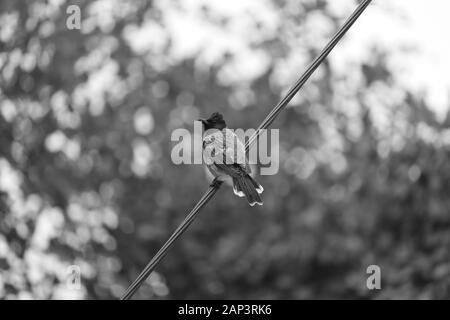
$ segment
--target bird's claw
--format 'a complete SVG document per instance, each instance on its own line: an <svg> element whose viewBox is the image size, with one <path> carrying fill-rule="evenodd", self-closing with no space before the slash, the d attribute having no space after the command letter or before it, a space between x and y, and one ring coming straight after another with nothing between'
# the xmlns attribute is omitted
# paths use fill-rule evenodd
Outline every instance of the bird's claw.
<svg viewBox="0 0 450 320"><path fill-rule="evenodd" d="M217 179L215 179L211 182L210 187L214 188L218 188L222 183L223 182Z"/></svg>

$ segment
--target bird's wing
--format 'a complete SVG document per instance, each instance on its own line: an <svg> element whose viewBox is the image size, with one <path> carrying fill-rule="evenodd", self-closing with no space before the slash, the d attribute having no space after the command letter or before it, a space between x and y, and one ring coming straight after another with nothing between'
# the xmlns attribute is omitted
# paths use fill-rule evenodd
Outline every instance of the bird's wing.
<svg viewBox="0 0 450 320"><path fill-rule="evenodd" d="M230 167L231 172L227 173L231 175L239 166L245 173L250 173L251 170L247 163L245 155L245 147L243 144L234 133L234 132L228 129L215 132L205 137L203 142L205 161L208 165L208 163L222 164ZM221 161L217 161L217 159L221 159Z"/></svg>
<svg viewBox="0 0 450 320"><path fill-rule="evenodd" d="M219 170L228 175L232 177L240 177L245 176L249 173L245 170L245 168L238 164L214 164Z"/></svg>
<svg viewBox="0 0 450 320"><path fill-rule="evenodd" d="M234 132L228 129L225 129L224 132L225 132L226 146L226 151L229 155L234 161L234 163L245 166L246 162L247 163L246 159L245 148L244 144L242 142Z"/></svg>

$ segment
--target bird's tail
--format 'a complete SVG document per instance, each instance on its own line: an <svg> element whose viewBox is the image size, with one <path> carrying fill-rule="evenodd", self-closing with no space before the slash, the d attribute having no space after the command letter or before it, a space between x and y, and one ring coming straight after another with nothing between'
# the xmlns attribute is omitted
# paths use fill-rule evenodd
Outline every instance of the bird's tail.
<svg viewBox="0 0 450 320"><path fill-rule="evenodd" d="M244 197L245 196L250 206L254 206L255 204L262 205L263 203L262 198L261 200L260 194L264 191L263 187L257 182L248 174L244 176L238 177L233 178L233 189L234 193L240 197Z"/></svg>

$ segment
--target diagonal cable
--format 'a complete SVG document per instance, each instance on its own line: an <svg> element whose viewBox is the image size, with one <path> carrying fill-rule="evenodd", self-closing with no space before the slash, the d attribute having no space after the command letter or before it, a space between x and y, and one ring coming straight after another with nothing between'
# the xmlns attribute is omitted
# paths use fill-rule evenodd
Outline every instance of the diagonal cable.
<svg viewBox="0 0 450 320"><path fill-rule="evenodd" d="M307 69L297 81L289 90L285 97L274 107L245 145L246 151L248 151L250 147L257 139L262 132L270 126L279 114L287 105L304 84L324 60L361 14L366 8L370 4L371 0L363 0L351 15L313 61ZM161 260L167 253L170 248L177 238L181 236L194 219L201 209L215 194L219 189L222 183L219 180L215 179L203 196L163 246L156 254L136 279L129 287L121 298L122 300L126 300L130 299L156 267Z"/></svg>

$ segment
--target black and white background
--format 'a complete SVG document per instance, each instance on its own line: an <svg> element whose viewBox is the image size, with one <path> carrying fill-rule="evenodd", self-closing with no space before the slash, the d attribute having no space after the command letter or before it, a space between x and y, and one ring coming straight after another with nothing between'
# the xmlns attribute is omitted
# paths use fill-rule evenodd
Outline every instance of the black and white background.
<svg viewBox="0 0 450 320"><path fill-rule="evenodd" d="M194 120L219 111L232 128L256 128L357 6L354 0L263 0L220 1L190 0L177 1L107 0L81 1L49 0L1 0L0 5L0 299L118 299L202 195L210 183L202 165L175 165L171 159L171 133L180 127L192 131ZM280 130L278 174L256 177L264 187L263 207L250 207L227 186L222 187L133 297L139 299L448 299L450 295L450 141L449 90L450 48L447 31L450 27L448 0L374 0L304 87L271 126Z"/></svg>

